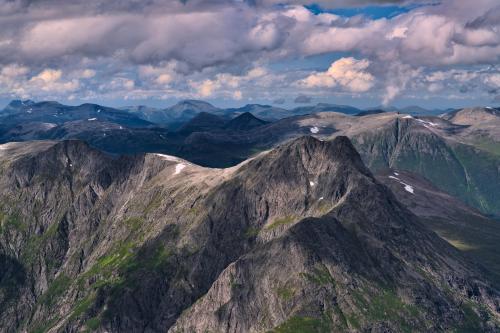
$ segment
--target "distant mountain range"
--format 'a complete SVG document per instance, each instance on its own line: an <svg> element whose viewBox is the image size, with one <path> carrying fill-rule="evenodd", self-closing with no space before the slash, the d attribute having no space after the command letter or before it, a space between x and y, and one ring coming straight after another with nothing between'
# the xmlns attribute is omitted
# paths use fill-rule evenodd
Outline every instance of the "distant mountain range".
<svg viewBox="0 0 500 333"><path fill-rule="evenodd" d="M199 113L209 113L228 119L247 112L266 121L274 121L293 116L324 112L335 112L353 115L358 114L370 114L376 112L396 112L414 115L438 115L454 111L455 109L442 110L437 108L431 110L416 106L410 106L402 108L390 107L380 107L364 109L360 109L352 106L321 103L315 105L303 106L292 109L286 109L268 105L250 104L237 108L218 108L207 102L198 100L185 100L166 108L156 108L142 105L123 107L118 109L92 104L85 104L78 106L71 106L63 105L57 102L41 102L14 100L7 105L0 113L1 120L8 121L7 116L14 116L13 121L41 121L49 123L58 123L73 120L82 120L85 116L93 118L101 115L100 119L108 119L123 116L123 112L131 114L136 117L146 121L174 129L191 119ZM60 111L71 111L66 118L60 118ZM133 117L129 120L133 123Z"/></svg>
<svg viewBox="0 0 500 333"><path fill-rule="evenodd" d="M279 144L304 135L312 135L325 140L344 134L351 138L368 166L374 171L391 167L418 173L431 181L439 188L461 199L485 213L500 217L500 177L498 173L500 154L500 110L492 108L469 108L451 111L440 116L416 116L380 110L361 111L353 108L320 104L316 106L299 108L291 111L258 105L248 105L239 109L218 109L205 102L185 101L176 105L169 111L126 111L90 104L75 106L65 106L55 102L12 101L0 114L0 143L14 141L79 139L107 152L118 154L129 154L151 152L175 155L201 165L213 167L226 167L235 165L261 151L270 149ZM172 114L170 120L175 119L175 127L153 123L152 118L155 113ZM274 121L263 119L247 111L251 110L271 120L274 110L279 113L291 112L300 114ZM333 112L340 107L343 113ZM141 119L148 114L149 120Z"/></svg>

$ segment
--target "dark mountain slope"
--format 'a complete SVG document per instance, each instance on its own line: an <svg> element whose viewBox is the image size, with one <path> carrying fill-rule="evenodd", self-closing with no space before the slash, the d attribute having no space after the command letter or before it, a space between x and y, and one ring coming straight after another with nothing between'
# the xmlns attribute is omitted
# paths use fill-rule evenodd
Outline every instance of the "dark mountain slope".
<svg viewBox="0 0 500 333"><path fill-rule="evenodd" d="M274 184L302 178L311 185L310 199L304 201L304 207L314 207L318 204L325 215L303 219L295 215L277 219L259 232L257 239L266 243L253 249L227 268L212 286L209 292L177 321L171 332L196 332L213 331L236 332L266 331L274 327L279 331L294 331L308 326L311 331L325 331L369 330L374 332L391 331L398 332L413 328L422 331L436 331L468 326L480 330L476 323L456 324L464 315L460 309L462 301L453 300L443 289L444 285L460 291L454 296L472 294L479 286L468 286L463 282L475 280L458 276L470 273L467 263L443 241L427 230L381 186L375 182L348 141L339 137L330 145L311 139L298 145L301 139L248 163L241 171L259 170L252 179L255 189L259 188L261 177L270 183L268 187L280 189ZM298 177L295 161L299 161L308 177ZM440 321L425 320L440 313ZM338 165L331 165L326 156L331 156Z"/></svg>
<svg viewBox="0 0 500 333"><path fill-rule="evenodd" d="M475 261L480 263L489 276L494 277L496 283L500 286L500 223L485 216L475 209L468 206L454 197L438 189L430 182L418 175L399 170L395 171L385 170L377 174L377 179L388 186L402 203L423 220L425 224L447 241Z"/></svg>
<svg viewBox="0 0 500 333"><path fill-rule="evenodd" d="M230 120L224 127L226 130L239 131L247 131L269 123L256 117L252 113L246 112Z"/></svg>
<svg viewBox="0 0 500 333"><path fill-rule="evenodd" d="M0 187L1 217L0 250L9 272L20 271L19 277L7 272L8 283L2 282L2 295L8 295L0 312L0 326L12 330L67 332L83 330L117 332L195 331L260 332L312 325L325 329L336 328L346 331L403 331L410 326L429 331L459 328L495 331L498 314L498 294L461 254L426 228L382 185L374 179L349 141L344 136L327 143L305 136L233 168L221 170L202 168L171 156L147 155L113 158L78 142L11 143L0 147Z"/></svg>
<svg viewBox="0 0 500 333"><path fill-rule="evenodd" d="M282 108L269 105L252 104L248 104L244 106L239 108L233 108L225 109L224 112L227 115L231 117L241 115L246 113L250 113L255 116L266 121L274 121L288 117L293 115L289 110Z"/></svg>
<svg viewBox="0 0 500 333"><path fill-rule="evenodd" d="M367 165L375 171L387 168L392 168L409 171L419 174L429 180L439 188L488 214L498 215L500 211L500 192L496 189L500 188L500 172L498 168L500 164L500 159L496 156L471 145L462 143L446 136L439 129L438 125L422 119L418 120L411 118L403 119L398 118L374 130L363 132L352 137L355 144Z"/></svg>
<svg viewBox="0 0 500 333"><path fill-rule="evenodd" d="M181 127L181 128L177 131L183 135L188 135L194 132L215 131L224 127L226 121L222 118L216 115L209 113L205 112L201 112L195 116Z"/></svg>

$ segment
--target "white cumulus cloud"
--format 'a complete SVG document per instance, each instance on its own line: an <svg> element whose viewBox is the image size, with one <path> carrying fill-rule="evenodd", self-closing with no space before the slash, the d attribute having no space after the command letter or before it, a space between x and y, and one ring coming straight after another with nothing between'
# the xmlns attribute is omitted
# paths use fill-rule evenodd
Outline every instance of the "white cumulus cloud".
<svg viewBox="0 0 500 333"><path fill-rule="evenodd" d="M320 87L327 87L331 88L336 86L340 86L345 89L352 92L365 92L369 90L373 87L375 79L373 75L367 71L370 64L370 61L366 59L358 60L352 57L345 58L342 58L334 62L326 72L314 73L303 80L303 84L309 88Z"/></svg>

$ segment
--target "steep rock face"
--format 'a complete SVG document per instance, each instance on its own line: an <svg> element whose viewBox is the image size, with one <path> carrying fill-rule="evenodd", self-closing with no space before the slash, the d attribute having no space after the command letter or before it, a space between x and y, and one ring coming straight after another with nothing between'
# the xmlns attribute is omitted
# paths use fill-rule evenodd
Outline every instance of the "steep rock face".
<svg viewBox="0 0 500 333"><path fill-rule="evenodd" d="M473 146L448 139L438 132L438 125L426 120L406 119L397 119L374 131L368 131L354 136L353 141L368 166L375 171L390 168L405 170L419 174L429 180L439 188L461 199L485 213L494 215L498 215L500 210L500 193L496 190L500 184L500 159L496 156Z"/></svg>
<svg viewBox="0 0 500 333"><path fill-rule="evenodd" d="M377 174L377 179L389 187L399 200L424 222L427 226L474 261L480 263L482 267L490 278L494 279L498 286L500 282L500 223L488 217L454 197L438 189L430 182L421 176L406 171L396 170L383 170Z"/></svg>
<svg viewBox="0 0 500 333"><path fill-rule="evenodd" d="M482 283L466 261L446 243L424 228L411 213L404 209L384 187L378 184L366 170L352 147L340 138L336 140L336 155L318 140L314 143L330 151L323 156L339 156L340 151L345 154L340 161L351 161L346 165L339 165L334 173L335 184L325 182L327 189L335 188L343 190L324 198L332 204L324 215L281 224L273 238L259 238L266 243L256 247L229 266L221 275L202 299L182 315L170 332L260 332L275 328L277 332L303 328L319 332L365 330L377 332L400 331L413 328L422 331L445 330L463 327L488 330L476 323L464 323L463 298L484 298L482 302L489 304L495 309L498 305L498 295L491 289ZM293 161L293 156L300 156L307 161L308 149L299 154L291 144L284 155ZM286 164L293 172L295 163ZM263 172L270 169L264 165ZM427 319L440 317L437 321ZM272 153L280 154L278 149Z"/></svg>
<svg viewBox="0 0 500 333"><path fill-rule="evenodd" d="M103 216L108 215L114 202L112 197L100 200L107 195L111 184L123 182L128 175L126 170L132 168L135 159L124 159L116 160L90 148L86 144L76 141L69 141L57 144L48 143L31 151L27 144L10 144L2 150L2 168L0 181L1 195L1 224L0 247L2 254L12 259L25 270L25 277L20 285L17 294L19 300L4 308L2 315L2 327L11 328L18 326L32 316L34 322L41 320L55 309L48 306L57 300L50 299L58 295L49 295L43 298L43 294L49 291L51 282L58 277L63 277L66 285L69 274L81 271L82 261L87 260L84 255L86 249L81 247L83 242L89 242L98 237L95 233ZM24 149L18 157L15 153ZM104 200L107 204L99 207ZM38 309L33 313L33 307Z"/></svg>
<svg viewBox="0 0 500 333"><path fill-rule="evenodd" d="M1 212L0 259L7 267L0 276L0 326L9 331L75 332L81 330L120 332L200 331L255 332L312 326L325 331L335 328L351 331L403 331L409 326L427 330L469 327L494 331L498 314L498 294L457 251L421 225L414 216L401 205L387 189L375 180L347 138L339 137L329 143L305 136L230 169L205 169L171 156L143 155L118 158L104 154L76 141L8 144L0 147L0 184Z"/></svg>

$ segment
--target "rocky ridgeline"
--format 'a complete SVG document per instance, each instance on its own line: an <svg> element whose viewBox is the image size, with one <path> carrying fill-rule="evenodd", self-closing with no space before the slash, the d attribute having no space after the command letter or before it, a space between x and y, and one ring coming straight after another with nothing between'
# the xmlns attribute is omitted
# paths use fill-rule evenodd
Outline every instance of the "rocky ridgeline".
<svg viewBox="0 0 500 333"><path fill-rule="evenodd" d="M347 137L338 137L330 142L303 136L230 169L206 169L170 156L152 154L120 157L104 154L78 141L9 144L0 151L0 259L3 269L0 275L0 326L4 331L63 332L89 331L104 332L298 332L364 331L385 332L465 330L493 332L499 329L499 294L472 264L451 246L421 224L418 218L398 202L390 190L375 179Z"/></svg>

